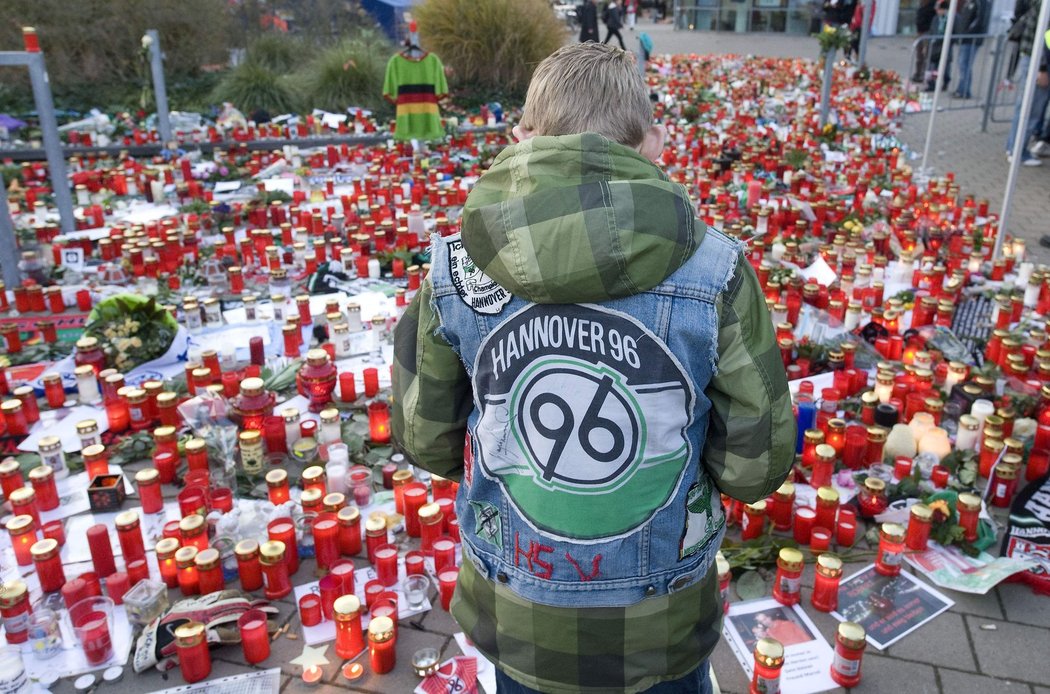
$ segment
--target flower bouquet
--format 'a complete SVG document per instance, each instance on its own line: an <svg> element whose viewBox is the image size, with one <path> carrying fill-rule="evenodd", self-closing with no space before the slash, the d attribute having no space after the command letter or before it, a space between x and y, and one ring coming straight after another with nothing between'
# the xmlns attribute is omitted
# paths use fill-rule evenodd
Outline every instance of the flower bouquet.
<svg viewBox="0 0 1050 694"><path fill-rule="evenodd" d="M107 358L107 365L123 373L127 373L140 365L160 357L168 351L179 328L178 324L168 311L157 304L154 298L128 294L121 294L103 300L89 313L84 334L97 338Z"/></svg>

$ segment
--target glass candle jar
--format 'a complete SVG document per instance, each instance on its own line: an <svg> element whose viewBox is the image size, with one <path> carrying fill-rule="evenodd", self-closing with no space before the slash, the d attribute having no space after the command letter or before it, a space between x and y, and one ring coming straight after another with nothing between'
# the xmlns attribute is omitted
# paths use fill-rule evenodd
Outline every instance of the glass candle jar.
<svg viewBox="0 0 1050 694"><path fill-rule="evenodd" d="M825 552L816 559L814 589L811 601L814 608L824 612L830 612L838 609L838 595L839 585L842 574L842 560L834 554Z"/></svg>
<svg viewBox="0 0 1050 694"><path fill-rule="evenodd" d="M47 435L40 438L38 444L41 464L51 468L55 479L63 479L69 475L69 471L62 446L61 440L56 436Z"/></svg>
<svg viewBox="0 0 1050 694"><path fill-rule="evenodd" d="M34 520L38 527L41 525L38 505L36 499L36 493L32 487L23 487L12 492L9 499L13 515L30 515Z"/></svg>
<svg viewBox="0 0 1050 694"><path fill-rule="evenodd" d="M322 500L322 506L324 512L336 514L346 506L346 498L344 494L334 492L325 495Z"/></svg>
<svg viewBox="0 0 1050 694"><path fill-rule="evenodd" d="M323 512L323 495L322 491L316 488L312 488L303 491L300 497L300 501L304 514L316 514Z"/></svg>
<svg viewBox="0 0 1050 694"><path fill-rule="evenodd" d="M99 523L87 528L86 536L94 570L101 577L107 577L116 571L115 561L108 526Z"/></svg>
<svg viewBox="0 0 1050 694"><path fill-rule="evenodd" d="M141 504L144 513L151 514L163 511L163 500L159 472L153 467L140 470L135 475L135 479Z"/></svg>
<svg viewBox="0 0 1050 694"><path fill-rule="evenodd" d="M220 562L221 558L219 551L214 548L207 548L198 552L194 559L197 570L200 594L205 595L222 590L224 586L224 578Z"/></svg>
<svg viewBox="0 0 1050 694"><path fill-rule="evenodd" d="M1008 463L1005 455L1003 461L995 467L991 477L990 484L992 490L990 498L991 505L1000 508L1007 508L1012 500L1020 468L1015 464Z"/></svg>
<svg viewBox="0 0 1050 694"><path fill-rule="evenodd" d="M242 590L249 592L257 590L263 586L263 579L260 561L259 543L251 538L239 542L235 548L235 552L237 560L238 572Z"/></svg>
<svg viewBox="0 0 1050 694"><path fill-rule="evenodd" d="M337 382L337 368L331 361L327 352L322 349L312 349L307 352L305 363L297 375L297 385L299 393L310 400L310 410L318 413L325 409L330 401Z"/></svg>
<svg viewBox="0 0 1050 694"><path fill-rule="evenodd" d="M76 379L78 395L78 399L81 404L92 404L100 401L100 393L96 371L89 365L75 367L74 374Z"/></svg>
<svg viewBox="0 0 1050 694"><path fill-rule="evenodd" d="M409 537L420 537L421 533L421 529L419 519L419 511L427 501L427 491L425 486L421 483L414 483L405 487L404 494L404 502L405 530Z"/></svg>
<svg viewBox="0 0 1050 694"><path fill-rule="evenodd" d="M52 373L46 374L42 377L45 393L45 397L51 409L59 409L65 404L66 396L61 375Z"/></svg>
<svg viewBox="0 0 1050 694"><path fill-rule="evenodd" d="M284 503L290 500L290 494L287 471L280 468L276 468L267 472L265 479L268 490L268 495L270 502L276 506Z"/></svg>
<svg viewBox="0 0 1050 694"><path fill-rule="evenodd" d="M199 576L195 561L198 551L196 547L190 546L186 547L182 547L176 551L175 558L178 576L178 584L181 591L184 596L196 595L200 593Z"/></svg>
<svg viewBox="0 0 1050 694"><path fill-rule="evenodd" d="M241 467L246 474L253 475L261 473L265 464L265 455L261 433L257 430L241 431L238 436L240 459Z"/></svg>
<svg viewBox="0 0 1050 694"><path fill-rule="evenodd" d="M983 442L981 447L978 472L980 476L986 478L990 476L992 468L998 461L1000 456L1003 452L1005 445L1001 439L986 438Z"/></svg>
<svg viewBox="0 0 1050 694"><path fill-rule="evenodd" d="M240 394L231 400L231 419L243 429L252 430L262 430L264 416L272 414L276 399L276 395L272 392L266 390L263 379L252 377L240 381Z"/></svg>
<svg viewBox="0 0 1050 694"><path fill-rule="evenodd" d="M33 561L30 549L38 540L36 521L29 515L17 515L7 522L6 526L18 566L31 566Z"/></svg>
<svg viewBox="0 0 1050 694"><path fill-rule="evenodd" d="M770 507L770 517L775 529L783 531L791 528L793 511L795 496L795 489L794 484L789 481L785 481L772 495L772 503Z"/></svg>
<svg viewBox="0 0 1050 694"><path fill-rule="evenodd" d="M47 593L60 590L66 581L60 556L58 543L53 539L44 539L35 543L31 548L31 553L42 591Z"/></svg>
<svg viewBox="0 0 1050 694"><path fill-rule="evenodd" d="M172 538L163 538L155 544L155 550L157 562L162 580L169 589L178 587L178 571L175 558L176 553L179 548L179 540Z"/></svg>
<svg viewBox="0 0 1050 694"><path fill-rule="evenodd" d="M905 541L906 549L917 551L923 551L927 550L932 521L932 510L925 504L918 503L911 506Z"/></svg>
<svg viewBox="0 0 1050 694"><path fill-rule="evenodd" d="M830 674L833 681L843 687L848 688L856 687L860 683L861 675L861 659L866 646L866 634L864 628L859 624L847 621L839 624L836 633L835 650Z"/></svg>
<svg viewBox="0 0 1050 694"><path fill-rule="evenodd" d="M158 394L156 404L159 422L165 426L178 426L180 417L177 410L178 400L178 395L173 392L163 392Z"/></svg>
<svg viewBox="0 0 1050 694"><path fill-rule="evenodd" d="M867 429L868 437L867 460L868 465L882 463L884 448L887 436L887 430L880 426L872 426Z"/></svg>
<svg viewBox="0 0 1050 694"><path fill-rule="evenodd" d="M871 518L883 512L887 508L889 503L887 495L885 482L875 477L869 477L864 480L863 485L859 491L858 500L860 515L867 518Z"/></svg>
<svg viewBox="0 0 1050 694"><path fill-rule="evenodd" d="M418 512L418 516L420 527L420 535L421 539L420 546L421 551L428 556L432 554L432 550L433 542L442 534L444 516L439 505L435 503L431 503L421 506Z"/></svg>
<svg viewBox="0 0 1050 694"><path fill-rule="evenodd" d="M333 612L336 629L336 639L335 648L337 656L343 659L349 659L359 654L365 647L361 624L361 604L356 595L343 595L335 600L333 604Z"/></svg>
<svg viewBox="0 0 1050 694"><path fill-rule="evenodd" d="M246 662L253 664L261 663L270 656L270 638L267 628L267 614L256 608L243 613L238 620L238 626L240 631L242 647Z"/></svg>
<svg viewBox="0 0 1050 694"><path fill-rule="evenodd" d="M368 630L369 652L369 658L372 671L376 674L385 674L393 670L396 663L396 641L394 635L394 621L388 617L375 617L369 624Z"/></svg>
<svg viewBox="0 0 1050 694"><path fill-rule="evenodd" d="M784 661L784 648L780 642L772 638L764 637L757 641L754 651L754 668L750 688L750 694L768 694L780 692L780 676Z"/></svg>
<svg viewBox="0 0 1050 694"><path fill-rule="evenodd" d="M781 548L778 554L776 575L773 590L773 597L782 604L790 606L799 603L801 598L801 577L804 561L802 553L795 548Z"/></svg>
<svg viewBox="0 0 1050 694"><path fill-rule="evenodd" d="M35 493L39 510L44 511L50 511L59 507L59 498L53 470L49 466L41 465L30 471L29 478Z"/></svg>
<svg viewBox="0 0 1050 694"><path fill-rule="evenodd" d="M396 585L398 578L398 551L396 546L388 544L377 548L375 552L374 564L377 578L381 584L388 587Z"/></svg>
<svg viewBox="0 0 1050 694"><path fill-rule="evenodd" d="M8 458L0 462L0 487L5 497L9 499L12 493L16 490L24 487L25 482L19 462L13 458Z"/></svg>
<svg viewBox="0 0 1050 694"><path fill-rule="evenodd" d="M2 617L6 641L10 644L17 644L24 643L28 638L28 629L31 610L28 587L20 578L4 583L0 589L0 617Z"/></svg>
<svg viewBox="0 0 1050 694"><path fill-rule="evenodd" d="M191 546L195 547L199 552L209 547L208 531L206 519L202 515L194 513L183 517L179 522L179 527L182 547Z"/></svg>
<svg viewBox="0 0 1050 694"><path fill-rule="evenodd" d="M840 496L837 490L831 486L822 486L817 490L816 499L814 527L822 527L830 530L836 528L836 518L840 502Z"/></svg>
<svg viewBox="0 0 1050 694"><path fill-rule="evenodd" d="M875 564L875 571L883 575L894 576L900 574L904 551L905 527L895 523L882 523L879 534L880 539Z"/></svg>
<svg viewBox="0 0 1050 694"><path fill-rule="evenodd" d="M191 683L201 681L210 675L212 666L206 634L206 627L202 622L191 621L177 627L174 632L180 669L184 682Z"/></svg>
<svg viewBox="0 0 1050 694"><path fill-rule="evenodd" d="M81 453L87 474L89 480L109 474L109 469L108 454L104 445L98 444L94 444L82 449Z"/></svg>
<svg viewBox="0 0 1050 694"><path fill-rule="evenodd" d="M260 562L263 576L264 592L267 599L276 600L284 597L290 593L292 588L289 576L289 567L285 560L286 546L284 542L278 541L267 541L260 546Z"/></svg>
<svg viewBox="0 0 1050 694"><path fill-rule="evenodd" d="M388 528L384 519L375 517L369 517L365 523L365 536L368 560L372 563L375 564L375 551L378 547L388 544Z"/></svg>
<svg viewBox="0 0 1050 694"><path fill-rule="evenodd" d="M135 511L127 511L117 515L115 522L118 538L125 561L129 562L146 557L139 516Z"/></svg>
<svg viewBox="0 0 1050 694"><path fill-rule="evenodd" d="M16 437L26 436L28 432L28 423L21 400L15 399L11 399L0 403L0 411L2 414L7 436Z"/></svg>
<svg viewBox="0 0 1050 694"><path fill-rule="evenodd" d="M344 556L355 556L359 554L362 546L361 527L361 518L359 509L354 506L346 506L337 513L337 519L339 526L339 543L340 553ZM384 535L383 540L385 545L385 524L383 528Z"/></svg>
<svg viewBox="0 0 1050 694"><path fill-rule="evenodd" d="M328 512L322 512L313 518L312 531L314 542L315 556L318 572L322 575L326 574L330 568L340 557L339 538L339 527L336 514Z"/></svg>
<svg viewBox="0 0 1050 694"><path fill-rule="evenodd" d="M744 511L741 519L742 531L742 540L748 540L756 539L761 536L765 529L765 522L767 503L764 499L751 504L745 504Z"/></svg>
<svg viewBox="0 0 1050 694"><path fill-rule="evenodd" d="M321 492L322 498L327 492L325 472L323 466L315 465L305 469L302 474L302 485L304 490L317 490Z"/></svg>
<svg viewBox="0 0 1050 694"><path fill-rule="evenodd" d="M982 502L980 497L975 494L967 493L962 493L958 495L957 510L959 521L959 525L963 527L964 531L964 539L969 542L975 541L978 536L978 525Z"/></svg>

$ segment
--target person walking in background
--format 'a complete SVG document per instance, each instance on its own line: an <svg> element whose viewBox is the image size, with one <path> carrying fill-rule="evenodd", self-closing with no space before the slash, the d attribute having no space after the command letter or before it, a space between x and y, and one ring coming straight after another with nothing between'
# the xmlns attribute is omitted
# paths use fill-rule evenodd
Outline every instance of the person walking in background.
<svg viewBox="0 0 1050 694"><path fill-rule="evenodd" d="M866 1L861 1L856 3L853 15L849 26L851 33L851 43L845 57L850 60L851 55L854 57L859 57L859 47L866 8ZM868 19L868 25L867 29L870 35L874 19L876 9L875 0L866 0L871 2L872 6L871 13Z"/></svg>
<svg viewBox="0 0 1050 694"><path fill-rule="evenodd" d="M857 4L856 0L825 0L822 7L823 11L823 20L824 24L836 27L840 26L847 25L851 22Z"/></svg>
<svg viewBox="0 0 1050 694"><path fill-rule="evenodd" d="M637 10L638 0L625 0L625 6L624 6L626 17L626 25L630 31L634 31L636 23Z"/></svg>
<svg viewBox="0 0 1050 694"><path fill-rule="evenodd" d="M621 49L627 50L619 30L622 28L622 22L620 10L615 1L608 3L602 15L602 20L607 29L607 34L603 42L604 44L608 44L612 36L615 35L620 45Z"/></svg>
<svg viewBox="0 0 1050 694"><path fill-rule="evenodd" d="M580 23L580 33L579 40L581 43L590 41L599 42L600 38L598 23L598 16L596 0L585 0L582 4L578 6L577 13Z"/></svg>
<svg viewBox="0 0 1050 694"><path fill-rule="evenodd" d="M955 92L951 96L960 99L972 99L971 88L973 63L982 40L971 35L982 34L987 30L987 20L989 16L989 5L988 0L960 0L961 4L958 8L952 33L961 37L957 42L959 48L957 56L957 67L958 81Z"/></svg>
<svg viewBox="0 0 1050 694"><path fill-rule="evenodd" d="M1029 141L1039 133L1047 104L1050 99L1050 67L1047 51L1040 40L1036 56L1031 55L1034 39L1037 32L1045 31L1046 27L1038 28L1039 3L1033 3L1017 21L1019 48L1019 55L1014 78L1020 97L1017 102L1009 136L1006 142L1006 151L1008 160L1012 161L1014 143L1018 127L1024 127L1024 137L1022 141L1020 156L1023 165L1032 167L1041 166L1043 162L1035 156L1029 148ZM1030 63L1034 59L1039 61L1039 69L1027 123L1022 126L1019 121L1023 104L1024 87Z"/></svg>
<svg viewBox="0 0 1050 694"><path fill-rule="evenodd" d="M916 11L916 17L915 26L917 35L919 39L916 49L916 59L911 78L911 82L918 84L925 82L927 73L932 68L928 65L930 41L922 39L930 33L936 14L936 9L937 0L923 0Z"/></svg>

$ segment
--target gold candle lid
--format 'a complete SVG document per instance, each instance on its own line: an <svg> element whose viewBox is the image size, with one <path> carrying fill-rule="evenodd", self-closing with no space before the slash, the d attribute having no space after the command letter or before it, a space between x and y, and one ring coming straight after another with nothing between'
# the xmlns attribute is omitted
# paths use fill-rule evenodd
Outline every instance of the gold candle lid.
<svg viewBox="0 0 1050 694"><path fill-rule="evenodd" d="M188 647L197 645L201 643L205 636L205 625L199 622L191 621L176 627L174 634L179 646Z"/></svg>
<svg viewBox="0 0 1050 694"><path fill-rule="evenodd" d="M840 496L838 491L834 487L828 486L823 486L818 489L816 495L818 503L822 502L826 504L838 504Z"/></svg>
<svg viewBox="0 0 1050 694"><path fill-rule="evenodd" d="M138 526L139 522L139 516L134 510L130 510L118 514L115 519L115 524L117 529L132 529ZM199 515L195 517L201 518Z"/></svg>
<svg viewBox="0 0 1050 694"><path fill-rule="evenodd" d="M931 522L933 513L930 507L922 503L918 503L911 506L910 511L910 515L920 522Z"/></svg>
<svg viewBox="0 0 1050 694"><path fill-rule="evenodd" d="M135 479L138 484L144 484L148 485L159 481L159 472L154 468L146 468L139 471L135 474Z"/></svg>
<svg viewBox="0 0 1050 694"><path fill-rule="evenodd" d="M209 570L217 566L220 559L220 554L217 549L209 547L198 552L194 559L194 561L198 568L202 570Z"/></svg>
<svg viewBox="0 0 1050 694"><path fill-rule="evenodd" d="M780 550L778 554L778 562L783 564L783 567L788 570L795 570L799 569L803 566L804 560L802 553L797 549L789 547L785 547Z"/></svg>
<svg viewBox="0 0 1050 694"><path fill-rule="evenodd" d="M160 558L168 558L173 556L179 550L179 539L168 537L158 541L155 546L155 551L159 559Z"/></svg>
<svg viewBox="0 0 1050 694"><path fill-rule="evenodd" d="M372 642L379 643L391 640L394 635L394 624L391 618L384 616L380 616L372 619L369 624L368 628L369 638Z"/></svg>
<svg viewBox="0 0 1050 694"><path fill-rule="evenodd" d="M205 522L205 518L197 513L195 513L182 518L179 522L179 528L182 533L193 533L201 529Z"/></svg>
<svg viewBox="0 0 1050 694"><path fill-rule="evenodd" d="M969 493L960 493L958 496L958 503L963 508L970 511L979 511L981 507L981 498L975 494Z"/></svg>
<svg viewBox="0 0 1050 694"><path fill-rule="evenodd" d="M6 523L6 528L10 534L17 535L32 530L35 522L33 517L28 514L22 514L14 517Z"/></svg>
<svg viewBox="0 0 1050 694"><path fill-rule="evenodd" d="M836 554L826 552L817 557L816 568L818 572L827 577L836 577L841 575L842 571L842 561Z"/></svg>
<svg viewBox="0 0 1050 694"><path fill-rule="evenodd" d="M339 597L333 602L333 609L337 615L356 615L359 611L361 606L359 598L355 595L350 594Z"/></svg>
<svg viewBox="0 0 1050 694"><path fill-rule="evenodd" d="M267 541L260 546L260 553L264 563L271 564L275 564L283 559L286 548L285 543L280 541Z"/></svg>
<svg viewBox="0 0 1050 694"><path fill-rule="evenodd" d="M774 493L776 495L782 497L792 497L795 493L795 487L793 483L789 481L785 481Z"/></svg>
<svg viewBox="0 0 1050 694"><path fill-rule="evenodd" d="M866 635L863 625L847 621L839 624L837 629L837 633L840 640L847 646L854 649L858 649L864 646Z"/></svg>
<svg viewBox="0 0 1050 694"><path fill-rule="evenodd" d="M903 540L906 532L904 526L896 523L883 523L880 527L881 532L890 540L899 541Z"/></svg>
<svg viewBox="0 0 1050 694"><path fill-rule="evenodd" d="M30 550L31 554L34 559L46 559L52 556L57 555L59 546L57 540L50 538L45 538L33 544Z"/></svg>
<svg viewBox="0 0 1050 694"><path fill-rule="evenodd" d="M780 642L773 638L765 637L757 641L754 654L756 660L765 666L774 667L782 665L784 660L784 647Z"/></svg>
<svg viewBox="0 0 1050 694"><path fill-rule="evenodd" d="M185 546L178 549L175 554L176 563L181 566L186 565L192 565L198 552L197 548L193 546Z"/></svg>
<svg viewBox="0 0 1050 694"><path fill-rule="evenodd" d="M360 517L360 510L355 506L345 506L337 512L337 521L346 524L350 524L359 519Z"/></svg>
<svg viewBox="0 0 1050 694"><path fill-rule="evenodd" d="M268 471L265 477L266 484L271 487L279 487L287 483L287 479L288 475L286 470L278 468Z"/></svg>
<svg viewBox="0 0 1050 694"><path fill-rule="evenodd" d="M754 514L764 514L766 510L767 504L766 500L762 499L755 502L751 504L747 504L745 508L749 513Z"/></svg>
<svg viewBox="0 0 1050 694"><path fill-rule="evenodd" d="M886 486L885 482L883 480L873 477L869 477L865 479L863 484L866 490L873 493L879 493L884 491Z"/></svg>

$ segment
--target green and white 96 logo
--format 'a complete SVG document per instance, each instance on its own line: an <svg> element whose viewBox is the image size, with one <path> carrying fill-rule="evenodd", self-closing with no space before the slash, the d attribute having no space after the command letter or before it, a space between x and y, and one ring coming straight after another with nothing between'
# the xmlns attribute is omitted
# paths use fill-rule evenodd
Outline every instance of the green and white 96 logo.
<svg viewBox="0 0 1050 694"><path fill-rule="evenodd" d="M625 535L644 523L673 497L691 453L686 434L695 400L692 386L681 365L658 338L632 317L602 307L583 305L531 305L512 316L486 337L479 350L474 379L481 417L475 431L483 474L501 484L518 510L539 530L566 539L590 540Z"/></svg>

